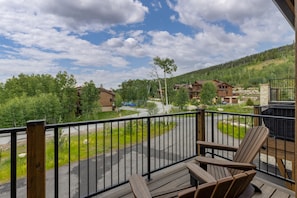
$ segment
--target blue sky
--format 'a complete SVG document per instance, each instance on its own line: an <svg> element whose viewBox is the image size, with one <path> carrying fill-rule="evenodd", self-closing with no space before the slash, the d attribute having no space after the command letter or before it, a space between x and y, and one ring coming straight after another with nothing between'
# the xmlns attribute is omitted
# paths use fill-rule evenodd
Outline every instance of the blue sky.
<svg viewBox="0 0 297 198"><path fill-rule="evenodd" d="M271 0L251 0L247 1L229 0L145 0L139 1L133 0L0 0L0 81L4 82L8 79L21 73L30 74L50 74L55 75L60 71L65 71L75 76L78 86L87 81L93 80L97 86L103 85L107 89L112 88L116 89L124 81L131 79L151 79L152 66L154 57L171 58L175 60L178 68L174 76L218 64L276 47L294 43L294 32Z"/></svg>

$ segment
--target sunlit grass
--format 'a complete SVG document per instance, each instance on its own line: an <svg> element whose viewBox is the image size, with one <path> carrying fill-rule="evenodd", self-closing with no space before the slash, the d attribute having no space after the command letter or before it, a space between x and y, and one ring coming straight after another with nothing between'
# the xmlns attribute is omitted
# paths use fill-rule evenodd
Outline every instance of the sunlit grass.
<svg viewBox="0 0 297 198"><path fill-rule="evenodd" d="M243 139L246 133L247 129L247 127L241 126L232 125L227 123L225 123L221 121L219 122L218 123L218 128L221 132L237 139Z"/></svg>
<svg viewBox="0 0 297 198"><path fill-rule="evenodd" d="M252 106L247 106L243 104L228 104L226 105L214 105L208 106L207 110L219 111L218 110L219 108L223 110L223 112L238 113L244 113L248 114L253 113L254 110Z"/></svg>
<svg viewBox="0 0 297 198"><path fill-rule="evenodd" d="M125 125L120 127L112 127L108 124L101 129L96 131L82 132L79 136L78 134L69 136L63 135L61 134L59 138L59 162L59 166L61 166L89 158L94 157L103 153L109 152L112 150L122 149L126 146L131 146L147 140L147 125L140 122L132 121ZM0 169L0 183L4 183L10 181L10 152L9 149L1 152ZM169 131L175 127L177 123L171 122L156 122L151 124L151 139L156 135L161 135ZM46 169L48 170L54 167L54 139L49 139L46 143ZM21 158L17 156L17 176L18 178L26 176L26 172L27 164L26 157ZM26 152L26 145L19 145L17 148L18 154Z"/></svg>

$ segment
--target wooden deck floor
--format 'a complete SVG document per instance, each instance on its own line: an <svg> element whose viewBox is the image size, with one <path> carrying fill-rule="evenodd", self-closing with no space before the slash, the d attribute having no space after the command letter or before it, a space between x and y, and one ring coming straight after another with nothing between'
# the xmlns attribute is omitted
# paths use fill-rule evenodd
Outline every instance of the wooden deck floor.
<svg viewBox="0 0 297 198"><path fill-rule="evenodd" d="M153 196L157 196L158 198L165 197L173 197L177 193L166 194L166 196L161 196L165 192L170 192L174 189L177 190L185 188L190 186L190 176L188 171L184 163L182 163L175 166L162 171L163 172L156 173L152 175L152 180L148 184L150 190ZM252 182L262 189L262 193L256 193L253 197L257 198L261 197L266 198L284 198L295 197L295 193L281 186L275 184L263 179L256 176ZM127 184L112 190L99 195L96 197L105 198L119 198L117 197L125 198L129 198L134 196L131 192L130 186L131 185Z"/></svg>

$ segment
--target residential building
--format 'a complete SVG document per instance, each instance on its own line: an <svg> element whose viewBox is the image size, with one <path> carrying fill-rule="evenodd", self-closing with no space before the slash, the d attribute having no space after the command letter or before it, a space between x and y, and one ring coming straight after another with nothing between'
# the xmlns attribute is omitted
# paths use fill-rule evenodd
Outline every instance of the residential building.
<svg viewBox="0 0 297 198"><path fill-rule="evenodd" d="M212 82L215 86L217 90L217 99L219 98L223 101L227 103L237 103L237 96L233 94L233 86L221 81L215 80L198 80L193 83L189 85L190 84L176 84L174 88L176 90L180 88L184 88L188 90L189 92L189 98L191 99L195 99L199 100L200 98L200 94L202 90L204 84L208 82Z"/></svg>
<svg viewBox="0 0 297 198"><path fill-rule="evenodd" d="M113 91L109 90L106 89L101 86L102 87L98 88L100 93L99 103L101 106L102 111L104 112L109 111L113 111L115 107L115 93Z"/></svg>

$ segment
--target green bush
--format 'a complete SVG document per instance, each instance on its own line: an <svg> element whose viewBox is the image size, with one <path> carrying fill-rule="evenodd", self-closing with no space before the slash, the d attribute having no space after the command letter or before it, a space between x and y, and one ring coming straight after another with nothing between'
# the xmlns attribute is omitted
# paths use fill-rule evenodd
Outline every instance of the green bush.
<svg viewBox="0 0 297 198"><path fill-rule="evenodd" d="M254 102L249 98L246 103L247 106L253 106L254 104Z"/></svg>

